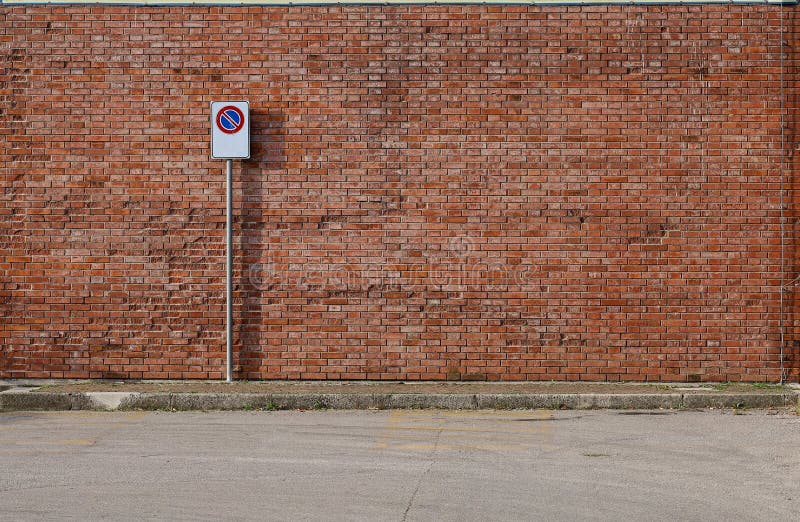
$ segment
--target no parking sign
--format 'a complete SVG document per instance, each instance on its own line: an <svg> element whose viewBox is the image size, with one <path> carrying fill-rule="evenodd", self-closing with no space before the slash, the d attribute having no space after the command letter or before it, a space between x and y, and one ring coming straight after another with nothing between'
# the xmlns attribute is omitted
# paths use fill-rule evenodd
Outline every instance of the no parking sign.
<svg viewBox="0 0 800 522"><path fill-rule="evenodd" d="M246 159L250 157L249 122L249 103L245 101L219 101L211 103L211 125L212 159Z"/></svg>
<svg viewBox="0 0 800 522"><path fill-rule="evenodd" d="M249 103L245 101L217 101L211 103L211 139L212 159L226 159L226 343L226 380L230 383L233 379L233 331L232 296L233 292L232 275L233 271L232 234L233 208L232 204L233 198L232 164L234 159L246 159L250 158L249 121Z"/></svg>

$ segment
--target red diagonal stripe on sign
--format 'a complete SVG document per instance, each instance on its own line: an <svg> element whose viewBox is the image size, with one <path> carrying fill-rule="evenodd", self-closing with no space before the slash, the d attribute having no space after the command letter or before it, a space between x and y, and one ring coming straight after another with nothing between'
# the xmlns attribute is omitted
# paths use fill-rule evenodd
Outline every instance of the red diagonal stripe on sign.
<svg viewBox="0 0 800 522"><path fill-rule="evenodd" d="M239 125L233 121L224 111L222 114L222 116L234 127L232 128L236 128Z"/></svg>

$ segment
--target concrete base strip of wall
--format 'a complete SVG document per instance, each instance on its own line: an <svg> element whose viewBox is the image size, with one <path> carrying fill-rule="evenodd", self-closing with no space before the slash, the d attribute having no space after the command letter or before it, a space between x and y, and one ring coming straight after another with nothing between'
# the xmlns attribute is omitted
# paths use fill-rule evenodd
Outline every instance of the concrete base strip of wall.
<svg viewBox="0 0 800 522"><path fill-rule="evenodd" d="M717 394L706 393L628 394L360 394L332 394L310 393L293 394L169 393L104 392L74 393L21 392L13 389L0 393L0 411L54 411L77 410L118 411L142 410L157 411L254 410L389 409L433 409L456 410L491 409L636 409L765 408L800 405L800 392Z"/></svg>

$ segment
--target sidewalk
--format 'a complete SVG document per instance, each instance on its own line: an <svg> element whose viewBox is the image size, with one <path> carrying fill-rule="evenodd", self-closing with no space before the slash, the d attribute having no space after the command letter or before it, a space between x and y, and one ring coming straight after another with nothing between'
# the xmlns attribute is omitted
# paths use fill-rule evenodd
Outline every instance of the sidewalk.
<svg viewBox="0 0 800 522"><path fill-rule="evenodd" d="M161 410L166 411L326 409L648 409L800 407L800 385L744 384L668 384L549 382L519 383L455 382L356 382L260 381L227 383L215 381L158 381L124 382L89 381L0 381L0 411L43 410Z"/></svg>

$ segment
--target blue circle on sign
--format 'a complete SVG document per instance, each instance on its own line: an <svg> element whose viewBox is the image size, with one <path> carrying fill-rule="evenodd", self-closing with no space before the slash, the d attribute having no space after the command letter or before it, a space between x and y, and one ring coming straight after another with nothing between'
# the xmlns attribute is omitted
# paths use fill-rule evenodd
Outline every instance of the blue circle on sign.
<svg viewBox="0 0 800 522"><path fill-rule="evenodd" d="M244 115L236 106L225 106L217 113L216 120L218 128L223 132L229 134L235 133L242 129L244 122Z"/></svg>

